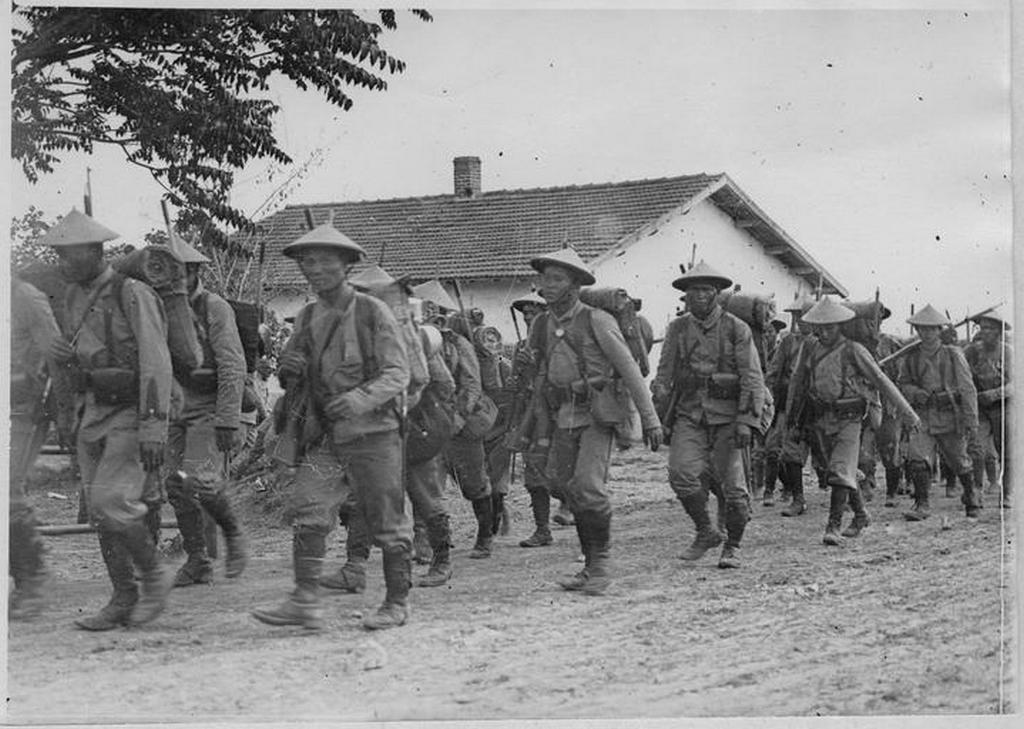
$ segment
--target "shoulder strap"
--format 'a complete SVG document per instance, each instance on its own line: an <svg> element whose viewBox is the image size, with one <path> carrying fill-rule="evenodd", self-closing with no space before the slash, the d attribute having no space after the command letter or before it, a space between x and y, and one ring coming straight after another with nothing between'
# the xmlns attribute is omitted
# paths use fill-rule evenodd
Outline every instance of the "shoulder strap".
<svg viewBox="0 0 1024 729"><path fill-rule="evenodd" d="M364 380L370 379L378 371L373 343L373 327L374 311L368 300L357 294L354 307L356 333L363 365L363 372Z"/></svg>

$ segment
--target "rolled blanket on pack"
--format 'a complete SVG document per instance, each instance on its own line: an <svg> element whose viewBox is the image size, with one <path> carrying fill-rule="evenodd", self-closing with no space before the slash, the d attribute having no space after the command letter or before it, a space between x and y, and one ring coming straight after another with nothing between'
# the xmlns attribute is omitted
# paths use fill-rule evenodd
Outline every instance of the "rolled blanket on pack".
<svg viewBox="0 0 1024 729"><path fill-rule="evenodd" d="M171 356L173 369L176 376L187 375L203 363L203 350L196 333L192 310L189 302L184 265L167 246L154 244L130 253L116 260L113 265L116 270L129 277L146 283L156 291L163 303L167 321L168 333L167 340Z"/></svg>
<svg viewBox="0 0 1024 729"><path fill-rule="evenodd" d="M651 370L647 354L647 347L632 299L625 289L612 287L587 287L580 290L580 301L587 305L602 309L612 315L617 322L633 358L637 363L643 376L646 377Z"/></svg>

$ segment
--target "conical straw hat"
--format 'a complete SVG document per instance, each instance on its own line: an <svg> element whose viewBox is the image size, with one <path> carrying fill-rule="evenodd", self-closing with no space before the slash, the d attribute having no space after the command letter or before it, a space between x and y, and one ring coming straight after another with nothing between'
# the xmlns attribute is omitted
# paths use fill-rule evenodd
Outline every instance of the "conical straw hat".
<svg viewBox="0 0 1024 729"><path fill-rule="evenodd" d="M119 237L119 234L102 225L90 217L73 208L70 212L52 227L40 238L40 242L51 247L61 247L105 242Z"/></svg>

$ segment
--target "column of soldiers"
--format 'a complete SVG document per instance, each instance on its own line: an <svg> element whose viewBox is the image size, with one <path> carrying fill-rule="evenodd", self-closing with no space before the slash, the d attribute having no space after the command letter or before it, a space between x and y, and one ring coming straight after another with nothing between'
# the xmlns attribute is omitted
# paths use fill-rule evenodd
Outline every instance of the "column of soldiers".
<svg viewBox="0 0 1024 729"><path fill-rule="evenodd" d="M272 626L324 627L322 591L362 593L371 546L383 551L384 602L362 622L368 630L401 626L408 621L414 520L422 524L430 548L429 570L416 581L423 587L445 585L452 577L452 533L443 484L450 477L472 506L478 527L469 558L488 558L502 523L513 453L520 453L535 529L521 547L550 546L551 496L563 502L576 529L584 566L558 582L567 591L602 596L612 584L612 507L607 485L609 462L632 411L652 452L668 443L667 482L693 525L693 539L680 558L692 562L720 546L719 568L741 567L740 548L751 514L751 445L764 437L764 506L772 506L776 480L781 480L791 518L806 513L802 468L810 455L831 495L823 543L838 546L870 524L866 504L875 468L872 440L886 468L887 506L895 500L900 434L905 435L905 469L915 495L907 520L928 518L936 449L956 469L968 519L981 507L976 469L988 437L1003 456L1003 506L1010 500L1006 400L1011 396L1007 324L992 313L978 318L982 336L964 352L939 340L950 321L928 305L910 319L922 343L891 370L878 365L896 346L880 338L869 348L842 333L856 312L828 298L793 302L793 325L762 365L750 326L719 303L731 280L702 262L675 279L687 309L670 323L650 389L614 315L580 301L581 288L595 284L594 274L570 246L531 260L541 295L514 302L529 328L506 362L495 343L474 348L482 317L465 317L437 281L413 291L424 301L424 321L441 331L435 347L426 336L409 340L377 286L406 286L384 272L349 278L365 251L328 222L285 247L317 297L299 312L276 371L285 390L274 417L283 459L294 467L287 486L294 587L281 603L252 610L254 619ZM230 305L198 283L202 254L185 245L177 248L188 275L189 300L202 347L202 365L186 373L173 370L161 298L143 282L117 275L103 257L102 244L117 234L73 210L44 239L56 249L67 285L66 318L57 328L44 297L16 280L13 303L15 366L11 386L25 386L12 413L11 616L28 617L42 609L43 553L22 485L40 443L36 408L48 378L65 378L76 392L78 448L84 491L114 591L107 606L74 622L84 630L106 630L153 621L165 607L172 587L211 582L213 571L202 524L208 516L225 532L227 577L239 577L249 560L243 531L224 492L227 457L237 445L245 364ZM188 557L176 574L163 565L153 537L154 484L166 486ZM411 455L408 413L427 402L450 428L412 435L438 440L426 454ZM347 526L346 562L336 574L323 574L329 536L341 521ZM711 494L720 503L717 521L708 512ZM841 529L847 507L854 520Z"/></svg>

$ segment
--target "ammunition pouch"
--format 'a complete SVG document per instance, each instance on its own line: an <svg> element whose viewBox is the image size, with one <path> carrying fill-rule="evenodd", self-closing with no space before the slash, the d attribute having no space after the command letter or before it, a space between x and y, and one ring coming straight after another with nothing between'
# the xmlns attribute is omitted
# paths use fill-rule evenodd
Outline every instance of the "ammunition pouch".
<svg viewBox="0 0 1024 729"><path fill-rule="evenodd" d="M928 403L940 410L949 410L953 409L961 403L961 397L959 392L953 393L942 391L944 392L935 392L930 395Z"/></svg>
<svg viewBox="0 0 1024 729"><path fill-rule="evenodd" d="M589 389L583 393L576 392L569 386L558 386L549 382L545 382L542 393L549 410L553 412L558 410L563 405L570 402L578 404L585 404L589 402L591 397L591 392Z"/></svg>
<svg viewBox="0 0 1024 729"><path fill-rule="evenodd" d="M831 414L838 418L848 420L862 420L867 413L867 401L861 397L853 397L851 398L841 398L831 402L827 402L812 398L808 401L814 417Z"/></svg>
<svg viewBox="0 0 1024 729"><path fill-rule="evenodd" d="M490 397L482 393L471 411L465 417L464 430L470 435L477 437L484 437L493 426L498 416L498 408Z"/></svg>
<svg viewBox="0 0 1024 729"><path fill-rule="evenodd" d="M682 392L687 393L705 390L709 398L721 400L739 401L741 391L739 378L738 374L717 372L709 375L688 374L680 378L680 387Z"/></svg>
<svg viewBox="0 0 1024 729"><path fill-rule="evenodd" d="M108 405L138 405L139 389L138 373L131 369L118 367L105 367L83 372L85 379L85 389L91 390L97 403Z"/></svg>
<svg viewBox="0 0 1024 729"><path fill-rule="evenodd" d="M620 380L615 379L608 382L599 390L593 390L590 400L590 413L594 422L600 425L610 426L619 425L627 419L628 407L623 400L623 394L620 387Z"/></svg>
<svg viewBox="0 0 1024 729"><path fill-rule="evenodd" d="M218 383L217 370L213 368L196 368L189 372L183 383L187 389L200 394L213 394L217 392L218 388Z"/></svg>

